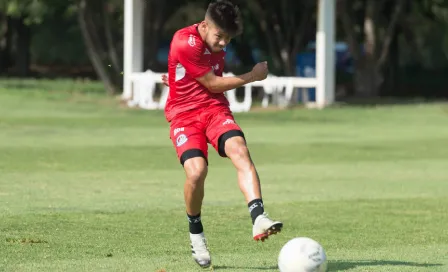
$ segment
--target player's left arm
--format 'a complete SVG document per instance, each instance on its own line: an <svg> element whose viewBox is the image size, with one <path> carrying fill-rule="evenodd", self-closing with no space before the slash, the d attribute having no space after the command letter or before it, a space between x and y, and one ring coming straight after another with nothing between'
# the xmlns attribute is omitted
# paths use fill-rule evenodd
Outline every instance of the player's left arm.
<svg viewBox="0 0 448 272"><path fill-rule="evenodd" d="M206 87L210 92L215 93L222 93L229 90L235 89L249 83L256 81L264 80L267 76L268 72L267 62L262 62L255 65L251 72L240 75L228 77L217 76L213 71L208 72L208 73L201 77L196 78L196 80Z"/></svg>
<svg viewBox="0 0 448 272"><path fill-rule="evenodd" d="M246 84L254 81L261 80L265 79L267 75L267 63L261 63L256 65L252 71L245 74L232 77L222 77L222 71L220 71L217 76L212 70L203 76L195 79L207 88L210 92L215 93L220 93L240 87ZM162 75L162 81L165 85L169 87L168 75Z"/></svg>
<svg viewBox="0 0 448 272"><path fill-rule="evenodd" d="M240 87L248 83L253 82L255 78L252 72L250 72L240 75L228 77L217 76L212 70L203 76L196 78L197 81L207 88L210 92L215 93L220 93Z"/></svg>

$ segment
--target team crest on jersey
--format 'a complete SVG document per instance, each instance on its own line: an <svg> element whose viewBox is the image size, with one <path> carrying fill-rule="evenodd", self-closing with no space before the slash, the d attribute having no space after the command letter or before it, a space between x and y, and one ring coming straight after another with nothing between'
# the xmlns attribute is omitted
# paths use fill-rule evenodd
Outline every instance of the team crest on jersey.
<svg viewBox="0 0 448 272"><path fill-rule="evenodd" d="M188 139L186 135L185 134L181 134L177 137L176 142L177 147L179 147L186 143Z"/></svg>
<svg viewBox="0 0 448 272"><path fill-rule="evenodd" d="M192 47L194 47L196 45L195 36L192 34L191 33L188 40L188 44Z"/></svg>

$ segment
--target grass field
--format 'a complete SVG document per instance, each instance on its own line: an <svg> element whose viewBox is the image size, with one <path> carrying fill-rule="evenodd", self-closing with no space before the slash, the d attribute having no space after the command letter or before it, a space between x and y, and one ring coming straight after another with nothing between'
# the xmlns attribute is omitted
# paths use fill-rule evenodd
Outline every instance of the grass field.
<svg viewBox="0 0 448 272"><path fill-rule="evenodd" d="M263 243L252 242L250 217L236 181L236 174L228 160L220 159L211 148L203 221L211 250L215 271L276 271L277 256L281 246L293 237L306 236L319 241L327 251L330 271L439 271L448 271L448 106L441 104L373 107L339 107L321 111L297 109L280 112L258 112L236 115L237 120L245 131L253 157L261 177L266 209L271 216L284 222L284 232ZM183 172L168 137L168 127L161 112L130 110L119 106L116 100L87 91L99 85L64 82L47 83L0 81L0 271L201 271L191 259L183 199Z"/></svg>

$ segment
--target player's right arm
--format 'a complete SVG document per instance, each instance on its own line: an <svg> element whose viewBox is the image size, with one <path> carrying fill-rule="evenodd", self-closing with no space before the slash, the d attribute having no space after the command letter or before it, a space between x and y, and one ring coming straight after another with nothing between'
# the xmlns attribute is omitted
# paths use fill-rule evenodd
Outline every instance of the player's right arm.
<svg viewBox="0 0 448 272"><path fill-rule="evenodd" d="M255 65L252 71L244 74L235 76L227 77L216 76L212 70L203 76L195 79L207 88L210 92L215 93L220 93L237 88L249 83L256 81L263 80L267 77L268 72L267 63L263 62Z"/></svg>

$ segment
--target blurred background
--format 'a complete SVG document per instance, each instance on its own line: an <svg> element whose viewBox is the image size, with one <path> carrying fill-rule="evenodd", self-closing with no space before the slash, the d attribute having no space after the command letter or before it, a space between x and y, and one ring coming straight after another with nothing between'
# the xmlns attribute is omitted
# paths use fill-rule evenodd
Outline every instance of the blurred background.
<svg viewBox="0 0 448 272"><path fill-rule="evenodd" d="M167 71L167 56L170 41L175 30L202 20L209 0L144 0L143 71L138 71L142 93L133 91L132 101L123 98L124 66L124 46L124 3L129 0L0 0L0 271L171 271L198 271L191 255L184 207L183 184L185 177L169 135L169 126L159 104L148 98L149 90L159 100L167 94L153 78ZM216 271L277 271L277 257L282 246L294 236L310 237L321 243L328 254L329 271L422 272L448 272L448 69L448 0L320 0L335 5L335 104L322 110L309 110L292 97L293 107L263 107L267 90L265 86L235 91L239 99L248 92L252 96L250 112L235 112L235 118L244 130L262 182L267 211L286 224L285 229L266 243L254 245L252 227L246 204L237 185L235 169L229 160L224 160L209 146L210 169L207 176L204 215ZM293 77L315 77L318 0L235 0L243 11L245 31L228 46L226 72L245 73L258 61L268 60L270 69L274 84L314 80ZM134 30L129 41L138 36ZM324 78L331 82L331 73Z"/></svg>
<svg viewBox="0 0 448 272"><path fill-rule="evenodd" d="M352 97L414 97L439 98L448 97L448 1L440 0L335 0L336 4L336 98L340 100ZM0 0L0 76L26 78L68 78L98 80L104 84L104 92L111 95L122 93L123 80L123 0L67 0ZM258 0L235 0L242 10L245 28L243 35L233 40L228 50L226 70L234 73L245 72L259 60L268 60L272 74L280 76L314 76L311 72L301 68L315 66L315 49L317 0L280 0L276 1ZM201 21L209 0L146 0L144 26L144 69L164 73L167 69L167 57L170 39L177 29Z"/></svg>

